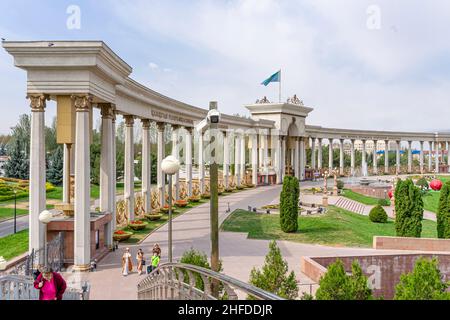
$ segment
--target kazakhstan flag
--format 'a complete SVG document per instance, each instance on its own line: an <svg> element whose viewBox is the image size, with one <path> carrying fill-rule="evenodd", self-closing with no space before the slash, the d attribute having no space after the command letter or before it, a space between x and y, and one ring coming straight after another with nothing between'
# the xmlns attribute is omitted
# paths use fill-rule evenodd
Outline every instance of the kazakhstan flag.
<svg viewBox="0 0 450 320"><path fill-rule="evenodd" d="M279 70L279 71L269 77L268 79L264 80L261 84L265 86L272 82L280 82L281 76L281 70Z"/></svg>

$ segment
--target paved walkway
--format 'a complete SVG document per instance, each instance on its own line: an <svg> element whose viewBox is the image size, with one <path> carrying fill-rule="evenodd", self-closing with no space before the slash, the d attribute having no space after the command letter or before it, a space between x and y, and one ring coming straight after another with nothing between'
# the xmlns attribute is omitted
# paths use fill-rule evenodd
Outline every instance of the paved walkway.
<svg viewBox="0 0 450 320"><path fill-rule="evenodd" d="M268 251L269 240L253 240L247 239L247 235L242 233L236 233L220 232L220 256L222 260L225 274L247 282L252 268L261 266L264 262L264 258ZM124 247L122 246L119 251L113 252L103 259L99 265L98 271L84 275L90 282L92 287L91 294L91 299L137 299L136 285L145 275L138 276L136 272L124 278L121 274L121 267L120 262ZM180 259L183 252L193 247L204 252L209 256L210 249L209 204L203 204L176 218L173 223L174 262ZM388 251L358 248L329 247L325 246L279 241L278 243L284 257L288 261L290 268L296 272L297 278L301 283L311 283L310 279L300 273L300 257L312 255L324 256L337 255L350 255L371 253L376 254L384 254ZM258 207L270 203L279 196L281 186L269 186L245 191L220 198L219 205L219 218L221 223L229 215L225 211L229 204L232 210L249 206ZM142 248L148 258L154 243L159 243L162 250L162 262L166 262L167 252L167 224L151 235L140 245L129 246L134 259L138 248Z"/></svg>

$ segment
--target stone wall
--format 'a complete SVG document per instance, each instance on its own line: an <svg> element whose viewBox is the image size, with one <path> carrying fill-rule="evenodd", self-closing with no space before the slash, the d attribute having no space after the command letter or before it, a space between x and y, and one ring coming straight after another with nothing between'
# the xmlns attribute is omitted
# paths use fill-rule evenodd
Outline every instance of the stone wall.
<svg viewBox="0 0 450 320"><path fill-rule="evenodd" d="M419 238L395 237L375 236L373 239L373 248L376 249L408 250L422 251L443 252L450 252L450 239Z"/></svg>
<svg viewBox="0 0 450 320"><path fill-rule="evenodd" d="M310 278L315 281L319 281L321 276L326 272L326 268L338 258L342 260L345 266L346 272L351 272L351 265L354 260L358 261L364 273L368 278L369 284L372 288L373 292L376 297L382 297L386 299L392 299L395 293L395 287L398 283L401 275L412 271L416 260L420 257L430 258L437 257L439 261L439 267L446 281L450 281L450 254L405 254L401 255L382 255L360 256L332 257L301 257L301 271Z"/></svg>

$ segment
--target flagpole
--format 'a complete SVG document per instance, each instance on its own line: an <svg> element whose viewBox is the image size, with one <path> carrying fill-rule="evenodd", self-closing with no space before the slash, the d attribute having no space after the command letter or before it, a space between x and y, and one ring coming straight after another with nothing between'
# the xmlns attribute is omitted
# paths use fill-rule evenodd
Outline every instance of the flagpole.
<svg viewBox="0 0 450 320"><path fill-rule="evenodd" d="M281 103L281 68L279 72L280 77L279 82L279 103Z"/></svg>

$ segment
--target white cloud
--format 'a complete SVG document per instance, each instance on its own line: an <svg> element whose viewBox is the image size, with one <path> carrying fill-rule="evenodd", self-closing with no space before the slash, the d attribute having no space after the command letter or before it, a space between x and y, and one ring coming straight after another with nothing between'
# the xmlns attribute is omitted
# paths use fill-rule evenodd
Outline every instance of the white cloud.
<svg viewBox="0 0 450 320"><path fill-rule="evenodd" d="M151 70L155 70L159 68L157 64L152 62L151 63L150 61L149 66Z"/></svg>

